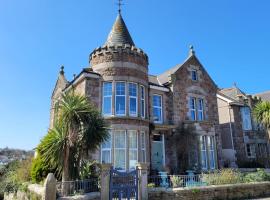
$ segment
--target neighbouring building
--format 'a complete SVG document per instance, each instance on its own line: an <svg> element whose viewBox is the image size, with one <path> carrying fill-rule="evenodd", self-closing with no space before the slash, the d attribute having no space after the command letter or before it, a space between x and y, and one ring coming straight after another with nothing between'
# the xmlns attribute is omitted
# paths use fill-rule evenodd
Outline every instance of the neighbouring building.
<svg viewBox="0 0 270 200"><path fill-rule="evenodd" d="M256 96L260 98L262 99L260 100L266 101L270 101L270 91L266 91L264 92L258 93L252 96Z"/></svg>
<svg viewBox="0 0 270 200"><path fill-rule="evenodd" d="M88 98L102 113L110 127L110 139L102 145L98 151L92 154L91 159L96 159L103 163L112 163L115 168L123 170L133 169L137 162L149 162L152 170L157 171L169 170L176 173L182 161L178 155L178 147L188 144L179 137L175 137L178 133L179 126L183 126L185 131L190 126L195 139L187 151L188 165L187 169L212 170L217 168L223 164L222 159L221 137L219 129L217 95L218 88L196 56L192 46L190 47L189 54L184 62L157 76L148 74L148 56L143 50L135 46L120 12L104 45L94 50L89 57L89 66L81 71L72 81L68 82L65 77L63 67L61 70L52 95L50 128L54 122L55 109L62 92L72 89Z"/></svg>
<svg viewBox="0 0 270 200"><path fill-rule="evenodd" d="M247 95L235 85L230 88L221 89L217 95L218 100L219 120L221 132L222 144L222 156L224 160L224 167L239 167L243 168L250 167L263 167L261 166L269 167L269 147L267 133L262 126L256 123L252 116L252 111L255 105L259 100L259 98Z"/></svg>

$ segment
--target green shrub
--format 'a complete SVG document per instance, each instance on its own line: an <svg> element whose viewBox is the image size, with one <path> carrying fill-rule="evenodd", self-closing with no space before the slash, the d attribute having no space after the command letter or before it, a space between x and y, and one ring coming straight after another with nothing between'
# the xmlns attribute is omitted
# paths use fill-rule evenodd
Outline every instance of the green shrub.
<svg viewBox="0 0 270 200"><path fill-rule="evenodd" d="M241 173L235 170L231 169L222 169L209 174L203 174L203 181L207 183L209 185L215 185L232 184L240 183L243 181Z"/></svg>
<svg viewBox="0 0 270 200"><path fill-rule="evenodd" d="M182 181L181 177L177 176L171 176L171 179L170 179L172 183L172 186L175 187L179 187L183 185L183 179Z"/></svg>
<svg viewBox="0 0 270 200"><path fill-rule="evenodd" d="M257 172L249 173L246 174L246 176L245 174L243 178L244 182L255 182L270 181L270 174L265 172L265 170L261 169L257 169Z"/></svg>
<svg viewBox="0 0 270 200"><path fill-rule="evenodd" d="M155 184L154 183L150 183L146 186L149 188L155 188Z"/></svg>
<svg viewBox="0 0 270 200"><path fill-rule="evenodd" d="M31 168L31 180L36 183L39 183L43 181L50 172L54 173L55 170L53 169L49 166L42 160L40 156L38 156L34 159L33 160ZM56 177L58 180L62 178L60 177Z"/></svg>

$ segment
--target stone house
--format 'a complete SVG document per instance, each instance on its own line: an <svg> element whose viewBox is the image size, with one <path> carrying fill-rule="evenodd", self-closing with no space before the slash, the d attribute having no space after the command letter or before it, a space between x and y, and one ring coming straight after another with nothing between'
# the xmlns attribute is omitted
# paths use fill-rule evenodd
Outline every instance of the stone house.
<svg viewBox="0 0 270 200"><path fill-rule="evenodd" d="M122 170L133 169L137 162L149 162L152 170L161 171L167 169L174 173L182 162L177 155L177 146L187 145L180 140L172 139L177 132L177 127L181 124L186 127L192 127L196 139L190 148L188 159L192 160L190 168L197 168L201 170L209 170L218 168L222 163L221 152L221 140L218 122L217 92L218 88L198 59L192 46L186 60L182 63L157 76L149 75L148 70L148 56L143 50L135 46L120 12L106 41L103 46L95 49L89 56L89 67L83 69L71 82L67 81L62 67L52 95L50 128L54 122L55 109L62 92L72 89L88 98L102 113L109 125L110 139L102 145L98 151L92 154L91 159L96 159L103 163L112 163L115 168Z"/></svg>
<svg viewBox="0 0 270 200"><path fill-rule="evenodd" d="M221 132L222 144L222 156L224 160L224 167L257 167L262 166L269 167L269 147L267 135L266 131L259 125L254 121L252 115L252 111L255 105L258 101L258 97L252 97L251 95L247 95L235 85L230 88L221 89L217 95L218 102L219 120Z"/></svg>

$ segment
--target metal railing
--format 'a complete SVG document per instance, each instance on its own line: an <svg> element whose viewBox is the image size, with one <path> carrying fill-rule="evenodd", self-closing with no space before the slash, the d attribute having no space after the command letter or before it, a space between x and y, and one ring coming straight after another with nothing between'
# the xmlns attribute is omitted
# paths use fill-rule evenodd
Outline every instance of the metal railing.
<svg viewBox="0 0 270 200"><path fill-rule="evenodd" d="M91 178L93 179L81 180L71 181L57 182L57 191L60 197L61 196L72 196L72 195L88 193L93 192L98 192L100 188L100 186L98 178Z"/></svg>
<svg viewBox="0 0 270 200"><path fill-rule="evenodd" d="M173 188L186 187L205 186L207 185L207 183L203 181L203 179L202 175L157 175L153 176L149 176L148 179L148 187L151 188L155 188L159 187L166 188Z"/></svg>

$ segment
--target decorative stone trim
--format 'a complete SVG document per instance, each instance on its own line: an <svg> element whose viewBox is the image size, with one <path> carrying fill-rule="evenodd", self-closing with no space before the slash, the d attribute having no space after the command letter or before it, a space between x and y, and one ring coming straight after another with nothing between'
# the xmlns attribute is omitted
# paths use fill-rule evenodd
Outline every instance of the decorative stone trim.
<svg viewBox="0 0 270 200"><path fill-rule="evenodd" d="M133 62L134 63L144 66L148 66L148 58L147 54L144 53L143 50L134 46L130 46L129 44L124 44L126 45L110 46L105 46L97 48L90 54L89 58L89 62L92 66L96 65L100 63L115 61Z"/></svg>

